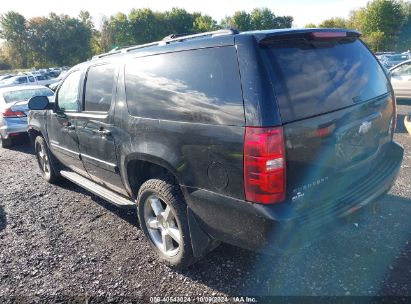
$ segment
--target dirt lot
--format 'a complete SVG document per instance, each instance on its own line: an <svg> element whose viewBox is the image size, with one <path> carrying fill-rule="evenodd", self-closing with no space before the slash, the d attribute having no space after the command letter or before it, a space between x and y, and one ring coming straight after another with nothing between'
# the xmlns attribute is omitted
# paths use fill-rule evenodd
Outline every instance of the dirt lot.
<svg viewBox="0 0 411 304"><path fill-rule="evenodd" d="M369 213L367 221L353 222L342 227L336 234L318 241L302 249L290 248L286 254L274 256L260 255L224 244L185 272L177 273L158 263L139 228L135 213L114 207L68 181L56 186L48 184L41 179L31 148L27 143L8 150L0 149L0 302L6 302L17 297L21 302L85 297L95 301L135 301L152 296L188 296L291 295L411 295L411 137L406 133L402 123L405 113L411 111L411 103L402 102L399 107L399 125L396 138L405 148L405 157L399 177L391 192L381 201L379 212Z"/></svg>

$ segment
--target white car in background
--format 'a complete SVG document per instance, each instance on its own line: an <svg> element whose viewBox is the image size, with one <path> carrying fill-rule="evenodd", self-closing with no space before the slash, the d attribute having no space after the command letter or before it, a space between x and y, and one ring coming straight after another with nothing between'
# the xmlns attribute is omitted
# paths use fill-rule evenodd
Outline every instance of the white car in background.
<svg viewBox="0 0 411 304"><path fill-rule="evenodd" d="M40 85L47 86L53 83L59 81L56 79L49 79L46 77L42 75L22 74L23 75L19 75L0 81L0 88L27 85Z"/></svg>
<svg viewBox="0 0 411 304"><path fill-rule="evenodd" d="M391 82L396 98L411 99L411 60L407 60L389 69L391 76Z"/></svg>

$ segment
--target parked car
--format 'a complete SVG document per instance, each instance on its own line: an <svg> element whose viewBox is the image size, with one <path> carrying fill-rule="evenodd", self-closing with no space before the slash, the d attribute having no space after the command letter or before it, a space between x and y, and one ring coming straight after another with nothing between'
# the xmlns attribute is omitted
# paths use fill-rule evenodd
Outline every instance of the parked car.
<svg viewBox="0 0 411 304"><path fill-rule="evenodd" d="M27 120L28 108L27 104L29 99L34 96L40 95L45 96L53 96L53 92L44 86L26 86L24 87L18 86L14 87L0 88L0 135L1 145L3 148L8 147L12 144L12 138L17 138L23 134L27 134Z"/></svg>
<svg viewBox="0 0 411 304"><path fill-rule="evenodd" d="M57 77L61 74L62 70L59 68L52 68L48 70L48 73L50 77Z"/></svg>
<svg viewBox="0 0 411 304"><path fill-rule="evenodd" d="M53 84L58 82L60 81L54 78L51 78L47 76L40 75L36 75L38 76L35 76L36 83L39 85L43 85L48 87Z"/></svg>
<svg viewBox="0 0 411 304"><path fill-rule="evenodd" d="M404 124L409 134L411 135L411 112L405 117L404 122Z"/></svg>
<svg viewBox="0 0 411 304"><path fill-rule="evenodd" d="M40 85L47 86L51 84L60 81L57 79L51 79L38 73L34 74L28 73L26 74L18 75L7 79L3 81L0 81L0 87L10 87L20 85Z"/></svg>
<svg viewBox="0 0 411 304"><path fill-rule="evenodd" d="M153 249L161 260L173 267L184 268L223 242L258 251L283 250L334 230L341 224L341 220L387 193L395 180L403 157L403 150L393 139L396 122L396 106L389 80L379 64L360 39L359 32L327 29L287 29L238 33L226 30L174 38L101 55L72 68L57 90L54 104L40 96L30 99L29 130L42 176L49 182L56 182L63 177L119 206L137 208L140 225Z"/></svg>
<svg viewBox="0 0 411 304"><path fill-rule="evenodd" d="M0 87L11 87L21 85L35 85L36 83L35 77L32 75L27 75L23 74L21 75L17 75L2 81L0 81Z"/></svg>
<svg viewBox="0 0 411 304"><path fill-rule="evenodd" d="M381 61L384 66L389 69L390 68L395 66L411 58L406 54L396 54L394 55L385 55Z"/></svg>
<svg viewBox="0 0 411 304"><path fill-rule="evenodd" d="M15 75L11 75L7 74L8 75L1 75L0 77L0 81L2 81L10 78L14 76Z"/></svg>
<svg viewBox="0 0 411 304"><path fill-rule="evenodd" d="M411 98L411 60L406 61L401 63L393 67L388 71L390 71L392 87L393 87L396 98Z"/></svg>

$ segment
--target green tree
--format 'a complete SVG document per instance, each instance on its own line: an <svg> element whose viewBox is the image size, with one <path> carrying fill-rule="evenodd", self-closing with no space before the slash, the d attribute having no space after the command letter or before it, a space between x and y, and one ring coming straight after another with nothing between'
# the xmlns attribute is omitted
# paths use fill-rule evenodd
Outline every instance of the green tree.
<svg viewBox="0 0 411 304"><path fill-rule="evenodd" d="M213 31L219 29L219 26L218 26L216 21L210 16L206 15L203 15L199 14L194 20L193 25L193 30L196 32L202 32Z"/></svg>
<svg viewBox="0 0 411 304"><path fill-rule="evenodd" d="M71 66L88 59L91 55L91 42L92 32L89 27L77 18L72 18L66 15L59 16L53 13L46 17L36 17L29 20L27 26L28 38L27 42L33 61L34 66L39 67L50 65L67 65Z"/></svg>
<svg viewBox="0 0 411 304"><path fill-rule="evenodd" d="M309 23L304 26L306 28L317 28L317 25L313 23Z"/></svg>
<svg viewBox="0 0 411 304"><path fill-rule="evenodd" d="M164 12L164 20L168 34L176 34L189 33L193 32L193 25L195 18L192 14L188 13L185 9L177 8L172 8L172 10Z"/></svg>
<svg viewBox="0 0 411 304"><path fill-rule="evenodd" d="M236 11L232 17L230 17L229 23L230 27L238 29L240 31L245 31L252 30L251 15L248 13L244 11Z"/></svg>
<svg viewBox="0 0 411 304"><path fill-rule="evenodd" d="M140 44L155 41L161 38L160 36L164 34L163 25L163 20L161 20L161 15L155 13L150 9L146 8L144 9L132 10L128 16L133 39L133 43Z"/></svg>
<svg viewBox="0 0 411 304"><path fill-rule="evenodd" d="M28 67L28 62L29 56L26 42L27 38L26 19L20 14L14 11L10 11L0 16L0 38L6 40L6 49L11 58L11 64L16 67Z"/></svg>
<svg viewBox="0 0 411 304"><path fill-rule="evenodd" d="M332 18L324 20L322 23L320 23L318 27L323 28L348 28L348 22L346 19L338 17L334 17L336 18Z"/></svg>
<svg viewBox="0 0 411 304"><path fill-rule="evenodd" d="M275 16L272 11L267 8L256 8L254 9L253 9L250 15L251 21L251 25L252 29L262 29L260 30L268 29L272 29L277 27L276 20Z"/></svg>
<svg viewBox="0 0 411 304"><path fill-rule="evenodd" d="M400 32L407 20L402 2L395 0L374 0L367 3L366 7L353 12L350 21L351 25L362 32L366 40L375 40L377 36L382 41L378 44L379 50L393 50L396 48Z"/></svg>
<svg viewBox="0 0 411 304"><path fill-rule="evenodd" d="M276 16L272 11L267 8L255 8L249 13L242 11L238 11L233 14L233 16L228 16L224 18L221 22L221 26L224 28L235 28L240 31L257 30L273 29L284 28L289 28L292 26L293 18L290 16Z"/></svg>
<svg viewBox="0 0 411 304"><path fill-rule="evenodd" d="M115 14L117 15L112 16L104 22L102 30L105 32L101 34L105 37L105 42L107 48L111 49L117 47L128 46L134 44L134 40L133 36L132 27L128 19L127 15L120 13Z"/></svg>
<svg viewBox="0 0 411 304"><path fill-rule="evenodd" d="M373 31L375 32L372 32L363 38L363 39L372 50L377 51L383 51L384 49L384 41L385 35L383 32L377 31Z"/></svg>

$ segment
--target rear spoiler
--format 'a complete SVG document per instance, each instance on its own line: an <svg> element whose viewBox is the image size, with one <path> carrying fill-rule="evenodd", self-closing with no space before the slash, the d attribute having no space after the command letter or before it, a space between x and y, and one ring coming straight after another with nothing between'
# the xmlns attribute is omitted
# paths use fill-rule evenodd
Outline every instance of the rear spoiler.
<svg viewBox="0 0 411 304"><path fill-rule="evenodd" d="M288 38L302 38L311 40L312 39L332 39L355 38L359 38L362 34L359 32L354 30L338 29L308 29L294 30L290 29L268 32L254 33L258 43L263 44L271 41L287 39Z"/></svg>

